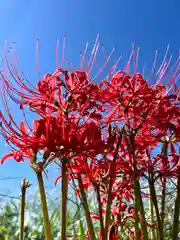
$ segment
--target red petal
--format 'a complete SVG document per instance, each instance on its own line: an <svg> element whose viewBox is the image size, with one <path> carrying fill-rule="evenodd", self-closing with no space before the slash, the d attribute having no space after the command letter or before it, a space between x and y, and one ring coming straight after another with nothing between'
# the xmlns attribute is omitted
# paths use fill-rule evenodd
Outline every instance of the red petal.
<svg viewBox="0 0 180 240"><path fill-rule="evenodd" d="M79 190L76 190L75 195L78 196L79 196Z"/></svg>
<svg viewBox="0 0 180 240"><path fill-rule="evenodd" d="M20 128L22 132L22 133L27 135L26 127L25 126L24 122L21 122L20 124Z"/></svg>
<svg viewBox="0 0 180 240"><path fill-rule="evenodd" d="M120 106L116 106L106 117L106 121L109 122L115 117L117 110L118 112L118 107Z"/></svg>
<svg viewBox="0 0 180 240"><path fill-rule="evenodd" d="M10 154L6 154L1 160L1 164L2 164L9 158L10 158L14 157L14 153L8 153Z"/></svg>
<svg viewBox="0 0 180 240"><path fill-rule="evenodd" d="M102 119L102 115L99 113L93 112L90 114L90 118L97 120L97 121Z"/></svg>
<svg viewBox="0 0 180 240"><path fill-rule="evenodd" d="M60 176L56 178L55 182L55 186L56 186L58 182L61 178L61 176Z"/></svg>
<svg viewBox="0 0 180 240"><path fill-rule="evenodd" d="M91 218L98 220L100 220L100 218L98 214L91 214Z"/></svg>
<svg viewBox="0 0 180 240"><path fill-rule="evenodd" d="M81 172L79 167L73 166L72 165L72 169L75 174L80 174Z"/></svg>

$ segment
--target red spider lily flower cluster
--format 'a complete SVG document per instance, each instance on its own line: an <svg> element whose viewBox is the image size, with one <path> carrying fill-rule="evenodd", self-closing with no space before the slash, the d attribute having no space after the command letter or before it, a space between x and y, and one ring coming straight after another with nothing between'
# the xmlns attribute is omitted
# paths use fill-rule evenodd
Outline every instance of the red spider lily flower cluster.
<svg viewBox="0 0 180 240"><path fill-rule="evenodd" d="M43 79L39 79L35 87L17 70L15 65L9 64L6 54L6 67L1 72L1 78L3 85L2 95L7 117L0 113L1 127L1 134L11 147L11 152L4 156L2 163L8 158L13 158L17 161L24 161L27 157L33 165L34 157L42 150L48 157L57 153L60 160L64 157L69 160L67 164L67 171L69 175L69 181L78 179L81 174L84 189L86 193L93 191L100 196L100 203L103 220L105 219L105 210L107 203L107 196L110 184L111 202L111 223L115 227L123 227L127 221L134 221L134 209L133 205L134 199L133 172L136 172L137 179L141 180L152 172L155 179L160 174L161 179L168 177L176 178L180 173L180 160L177 146L180 138L180 111L179 106L180 94L178 86L180 71L180 58L178 58L174 66L168 71L170 61L165 57L156 75L155 84L151 84L151 79L154 75L153 73L146 79L135 69L134 73L124 70L109 74L108 79L95 82L95 79L90 77L89 71L92 67L96 57L95 49L90 59L89 67L85 70L76 69L70 72L63 68L57 70L52 74L46 74ZM36 113L38 117L29 125L26 118L18 125L13 118L8 107L7 96L18 105L23 113L26 106L29 110ZM91 217L100 220L99 213ZM111 239L117 239L115 230ZM152 153L157 149L161 148L162 152ZM142 192L142 196L146 198L148 193ZM131 57L135 54L133 49ZM94 49L99 45L96 43ZM130 230L130 235L134 234Z"/></svg>

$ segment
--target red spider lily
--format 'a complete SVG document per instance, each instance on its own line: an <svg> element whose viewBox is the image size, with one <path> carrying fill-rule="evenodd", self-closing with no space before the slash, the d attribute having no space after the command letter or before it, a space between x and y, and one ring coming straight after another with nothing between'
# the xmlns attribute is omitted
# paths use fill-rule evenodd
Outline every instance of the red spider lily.
<svg viewBox="0 0 180 240"><path fill-rule="evenodd" d="M41 121L37 121L34 121L34 125L32 130L31 133L27 133L27 131L24 122L21 122L20 126L19 128L15 128L6 122L2 114L1 113L1 118L4 124L1 127L1 132L6 141L8 145L12 147L12 151L15 152L11 155L7 155L3 158L1 162L3 163L7 158L7 156L12 157L17 161L22 161L26 158L27 158L31 161L36 153L40 150L46 150L48 146L47 141L45 137L39 134L37 134L37 132L41 125ZM39 127L38 124L37 122L39 122Z"/></svg>
<svg viewBox="0 0 180 240"><path fill-rule="evenodd" d="M1 125L1 131L2 135L6 141L10 146L12 149L13 153L5 155L1 162L3 163L8 157L15 157L13 158L17 161L23 161L25 156L29 158L30 159L32 159L33 155L36 151L37 147L36 146L41 144L40 142L36 143L38 139L36 137L32 137L28 135L26 130L24 122L21 122L20 127L17 126L14 121L9 123L7 121L2 114L1 112L0 114L0 118L2 122ZM10 114L10 118L12 121L12 117ZM13 123L16 126L12 126Z"/></svg>
<svg viewBox="0 0 180 240"><path fill-rule="evenodd" d="M26 78L19 68L18 61L16 55L15 55L13 60L9 60L5 49L5 60L7 68L3 67L3 71L0 72L3 84L5 89L7 93L13 101L20 105L21 108L27 104L33 112L34 111L41 115L46 115L47 111L57 111L60 109L66 112L71 109L71 111L75 110L80 112L82 116L82 114L88 114L88 117L97 119L101 119L101 114L95 112L102 109L101 105L97 103L96 97L99 90L98 86L89 80L89 71L76 70L72 72L68 72L67 70L63 69L58 69L52 74L46 74L43 79L39 79L36 87L31 84ZM94 58L93 54L91 57ZM91 60L88 65L89 66Z"/></svg>
<svg viewBox="0 0 180 240"><path fill-rule="evenodd" d="M41 80L37 83L37 87L33 92L31 89L27 90L25 85L22 86L21 82L18 84L22 87L19 90L13 86L11 82L9 82L9 78L4 76L1 72L3 82L9 96L17 103L21 105L29 105L31 108L36 109L46 110L48 108L52 108L53 111L57 111L59 106L60 107L65 109L68 105L69 108L70 103L74 100L71 95L72 94L70 86L67 83L67 79L65 78L66 81L62 80L64 79L59 76L62 74L66 76L68 72L63 70L59 69L53 74L47 74L45 75L43 80ZM86 74L83 72L81 72L81 74ZM22 81L19 77L18 79L20 81ZM22 93L24 89L25 93ZM75 81L75 78L72 79ZM70 96L71 98L72 100L70 100ZM74 82L71 83L74 84ZM79 92L81 92L80 89ZM71 75L73 74L72 72Z"/></svg>
<svg viewBox="0 0 180 240"><path fill-rule="evenodd" d="M86 190L90 187L92 187L97 184L100 184L101 178L104 172L108 171L108 167L110 167L105 163L100 162L102 161L97 162L99 161L95 158L85 157L76 157L73 160L72 164L71 162L71 168L75 175L78 174L82 174L83 178L83 183L84 187Z"/></svg>
<svg viewBox="0 0 180 240"><path fill-rule="evenodd" d="M49 97L38 101L37 105L29 102L30 105L34 107L38 107L38 104L42 103L45 108L48 107L47 103L54 103L54 110L58 111L58 107L65 110L75 110L80 112L84 114L88 110L90 110L96 107L96 101L94 97L98 92L98 88L96 85L89 82L88 79L87 73L82 71L77 71L68 73L66 70L61 69L57 69L53 75L47 74L44 79L38 83L38 90L42 96L46 96L49 90L49 96L53 95L53 98ZM93 117L93 115L91 112L90 116Z"/></svg>
<svg viewBox="0 0 180 240"><path fill-rule="evenodd" d="M1 76L3 83L3 100L10 123L1 112L0 117L2 122L1 133L12 148L12 153L7 154L2 160L2 164L7 158L11 157L18 161L22 161L28 157L32 163L34 157L39 151L48 152L48 156L53 153L58 153L60 158L65 156L69 160L65 168L68 174L68 182L77 180L78 176L82 177L85 194L92 190L100 195L99 208L103 215L99 214L90 215L95 219L100 221L105 219L105 206L110 202L110 217L117 225L121 226L126 223L129 219L134 220L135 216L135 209L132 205L135 197L133 173L136 172L138 182L148 174L153 173L153 181L158 177L165 186L165 177L177 178L179 172L180 164L176 144L179 140L180 132L180 115L179 104L180 96L175 84L180 75L180 57L169 73L167 70L169 63L165 57L157 73L156 84L151 84L140 74L135 70L132 75L125 70L109 74L110 80L102 80L99 84L95 83L95 78L91 79L89 73L95 61L98 45L96 42L86 70L78 69L69 72L63 68L59 68L52 74L46 74L43 80L39 78L36 88L27 80L24 81L15 66L7 62L7 71L1 71ZM40 119L34 121L33 127L29 126L27 121L21 122L20 126L16 124L7 107L6 94L19 105L24 114L24 107L27 106L39 115ZM151 154L155 149L167 143L166 155L161 152ZM117 150L116 146L118 142L119 130L122 126L122 140ZM114 224L109 239L117 239ZM169 80L163 87L162 82L167 76ZM141 191L142 198L150 196ZM110 191L111 196L109 201L107 196ZM56 178L56 184L61 177ZM141 222L141 216L137 221ZM141 229L139 235L141 240Z"/></svg>
<svg viewBox="0 0 180 240"><path fill-rule="evenodd" d="M95 112L97 110L92 110L96 103L95 100L92 105L87 97L88 95L87 89L90 84L87 87L87 76L84 72L76 71L76 73L71 73L70 77L68 77L67 72L59 69L53 75L47 74L44 79L38 83L38 87L35 92L25 88L24 83L20 84L21 79L18 75L16 82L29 94L24 94L13 87L9 81L2 75L4 84L6 91L13 100L22 106L21 109L24 115L23 106L27 104L30 108L31 111L35 111L40 114L42 118L39 120L35 120L33 128L29 128L31 134L27 134L24 123L22 123L23 129L19 128L13 119L8 109L6 99L5 92L3 95L4 104L10 120L14 124L15 130L7 122L4 116L1 113L1 119L4 124L2 128L3 135L8 142L20 149L20 154L25 153L26 149L31 152L36 153L40 150L47 150L50 152L55 152L59 151L63 154L68 153L69 156L73 152L92 152L97 149L100 152L104 152L104 146L101 138L101 134L96 123L95 122L101 118L101 114ZM65 82L59 77L60 73L65 77ZM92 100L92 91L88 90ZM81 90L86 89L85 93ZM98 88L94 85L94 89ZM19 101L17 97L21 98Z"/></svg>
<svg viewBox="0 0 180 240"><path fill-rule="evenodd" d="M79 120L75 116L71 116L65 120L63 116L52 117L48 117L39 120L35 120L33 127L30 133L28 134L24 123L22 121L20 127L15 125L16 129L11 125L13 124L8 124L6 120L2 114L0 116L2 120L3 124L2 123L1 131L8 144L12 145L19 149L21 153L28 151L28 153L32 155L40 150L46 150L46 149L50 152L60 152L63 156L66 152L67 154L74 153L79 153L86 152L92 154L97 148L97 152L103 152L105 148L101 139L101 136L95 123L79 124ZM91 128L91 134L88 132Z"/></svg>
<svg viewBox="0 0 180 240"><path fill-rule="evenodd" d="M121 121L127 119L134 119L133 124L138 124L139 122L146 121L143 119L146 114L150 118L157 119L156 112L152 110L157 108L157 114L159 109L166 109L168 103L170 99L166 97L165 91L166 89L159 86L153 87L149 87L145 81L140 74L137 74L131 78L130 76L123 72L119 72L112 79L110 83L106 83L106 88L102 90L101 97L100 97L103 101L107 103L107 110L111 112L107 116L107 121ZM173 107L174 114L178 114L178 112L173 104L170 105ZM165 114L160 113L161 120Z"/></svg>

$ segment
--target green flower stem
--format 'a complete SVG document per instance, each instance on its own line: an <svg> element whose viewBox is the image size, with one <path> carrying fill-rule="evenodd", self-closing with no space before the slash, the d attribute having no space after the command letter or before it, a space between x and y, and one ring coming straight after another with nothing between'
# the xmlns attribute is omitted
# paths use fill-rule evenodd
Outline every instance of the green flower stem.
<svg viewBox="0 0 180 240"><path fill-rule="evenodd" d="M85 214L88 230L89 234L90 234L90 238L91 240L95 240L96 239L93 225L91 216L88 204L86 195L84 189L82 181L81 175L78 175L78 181L80 193L81 198L81 202L83 206Z"/></svg>
<svg viewBox="0 0 180 240"><path fill-rule="evenodd" d="M138 179L137 178L136 169L135 167L133 176L134 180L134 185L135 201L134 205L135 209L135 232L136 240L140 239L139 238L138 218L138 214L140 210L141 217L142 229L143 234L143 238L144 240L148 240L147 225L145 217L145 215L143 203L140 188L140 184Z"/></svg>
<svg viewBox="0 0 180 240"><path fill-rule="evenodd" d="M165 213L165 209L166 193L166 177L163 177L162 187L162 191L161 206L161 215L160 213L161 219L161 238L164 239L164 223ZM162 156L166 158L168 155L168 142L165 141L163 145L162 152ZM163 158L163 163L164 167L166 167L166 163Z"/></svg>
<svg viewBox="0 0 180 240"><path fill-rule="evenodd" d="M21 195L20 210L20 240L23 240L24 238L24 222L25 216L24 218L25 212L25 200L26 190L30 185L28 181L27 181L23 178L21 186Z"/></svg>
<svg viewBox="0 0 180 240"><path fill-rule="evenodd" d="M138 214L140 210L141 218L142 230L143 234L143 238L144 240L148 240L147 225L145 217L144 207L142 198L141 193L141 189L140 184L137 173L137 165L135 155L135 140L134 135L131 135L130 137L131 153L132 157L133 173L134 190L135 198L135 232L136 240L139 240L139 236L138 219Z"/></svg>
<svg viewBox="0 0 180 240"><path fill-rule="evenodd" d="M178 232L179 224L180 208L180 176L177 181L177 193L175 203L174 215L173 224L173 234L172 239L174 240L178 240Z"/></svg>
<svg viewBox="0 0 180 240"><path fill-rule="evenodd" d="M45 240L52 240L51 226L50 223L48 212L46 197L44 185L42 174L42 171L37 171L36 173L38 181L40 195L42 208L43 217L44 225Z"/></svg>
<svg viewBox="0 0 180 240"><path fill-rule="evenodd" d="M164 182L162 188L162 193L161 208L161 231L162 239L164 239L164 225L165 211L165 207L166 193L166 178L164 178Z"/></svg>
<svg viewBox="0 0 180 240"><path fill-rule="evenodd" d="M100 219L100 226L102 238L102 240L105 240L106 238L104 228L104 224L102 210L102 205L101 201L100 192L99 186L97 186L96 189L97 197L98 207Z"/></svg>
<svg viewBox="0 0 180 240"><path fill-rule="evenodd" d="M113 178L112 176L115 171L115 163L118 156L118 152L120 147L120 144L122 140L123 134L123 129L121 132L117 143L115 152L113 160L110 166L110 176L108 188L107 197L106 209L105 218L105 236L107 240L108 234L108 230L111 216L111 212L112 196L112 190L113 182Z"/></svg>
<svg viewBox="0 0 180 240"><path fill-rule="evenodd" d="M163 240L164 240L163 237L161 226L161 220L159 210L158 203L157 199L156 192L154 184L154 180L153 182L152 178L148 178L150 193L154 207L155 207L156 216L157 220L158 232L157 230L158 239Z"/></svg>
<svg viewBox="0 0 180 240"><path fill-rule="evenodd" d="M21 192L21 197L20 212L20 240L23 240L24 238L24 219L25 203L25 197L26 189L22 187Z"/></svg>
<svg viewBox="0 0 180 240"><path fill-rule="evenodd" d="M140 209L139 204L138 192L137 187L137 175L135 169L133 172L133 179L134 193L135 197L134 206L135 220L134 224L135 230L135 240L139 240L139 226L138 228L139 220L139 207Z"/></svg>
<svg viewBox="0 0 180 240"><path fill-rule="evenodd" d="M148 240L147 224L146 221L144 207L142 198L141 193L140 184L138 179L136 180L137 182L137 189L139 201L140 206L140 210L142 225L143 238L144 240Z"/></svg>
<svg viewBox="0 0 180 240"><path fill-rule="evenodd" d="M153 203L151 197L149 199L149 206L151 217L151 223L153 227L152 226L151 235L151 239L156 239L156 235L154 225L155 221L154 220L154 214Z"/></svg>
<svg viewBox="0 0 180 240"><path fill-rule="evenodd" d="M67 207L68 190L68 177L66 171L66 163L65 158L62 162L62 173L61 190L62 191L61 198L61 240L65 240L66 238L66 223Z"/></svg>

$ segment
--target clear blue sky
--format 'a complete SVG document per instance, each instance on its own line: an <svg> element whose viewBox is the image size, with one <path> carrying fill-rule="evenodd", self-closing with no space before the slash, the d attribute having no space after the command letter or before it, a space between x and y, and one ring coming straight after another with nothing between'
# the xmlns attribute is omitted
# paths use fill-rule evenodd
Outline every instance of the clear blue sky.
<svg viewBox="0 0 180 240"><path fill-rule="evenodd" d="M107 52L111 50L113 46L117 46L115 56L123 55L122 68L130 55L132 40L136 45L141 47L140 64L146 63L147 69L152 65L155 50L158 49L162 57L168 44L171 46L170 50L175 58L180 46L180 37L179 28L180 22L179 18L180 0L112 0L71 0L32 0L28 1L16 0L0 0L0 56L3 55L4 40L8 40L9 44L15 41L21 66L29 79L34 83L37 76L35 66L35 50L36 38L40 39L39 59L40 69L43 74L47 71L53 71L55 68L55 57L56 39L60 38L60 44L65 32L67 36L66 58L77 65L79 60L79 55L85 45L86 41L93 43L98 32L100 34L100 40L105 46ZM18 164L10 160L0 167L0 177L15 176L13 177L26 176L35 184L36 182L28 164ZM19 181L13 181L0 181L0 190L5 187L18 189ZM6 149L2 141L0 141L0 157L4 154ZM50 176L50 187L53 183L57 172L54 174L52 169Z"/></svg>

